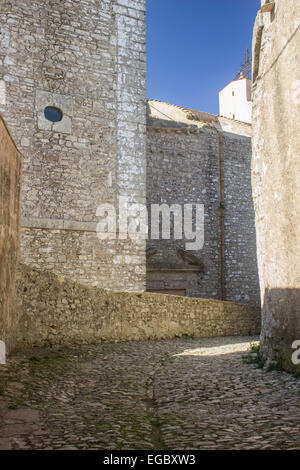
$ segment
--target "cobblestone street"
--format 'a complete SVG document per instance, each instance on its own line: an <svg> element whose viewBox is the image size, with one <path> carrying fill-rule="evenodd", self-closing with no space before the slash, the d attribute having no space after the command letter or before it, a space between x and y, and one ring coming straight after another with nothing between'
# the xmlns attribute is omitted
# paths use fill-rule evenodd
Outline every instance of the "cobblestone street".
<svg viewBox="0 0 300 470"><path fill-rule="evenodd" d="M139 342L83 346L57 350L36 349L9 358L7 366L0 366L0 449L201 449L299 449L300 415L299 411L300 381L289 374L275 371L265 372L244 360L251 343L256 338L230 337L206 339L181 339L153 342Z"/></svg>

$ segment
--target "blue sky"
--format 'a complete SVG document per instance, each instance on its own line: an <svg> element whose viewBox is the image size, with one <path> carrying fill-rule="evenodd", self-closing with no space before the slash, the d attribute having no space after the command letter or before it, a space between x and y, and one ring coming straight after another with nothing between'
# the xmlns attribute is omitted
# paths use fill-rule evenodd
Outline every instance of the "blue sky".
<svg viewBox="0 0 300 470"><path fill-rule="evenodd" d="M147 97L216 114L218 114L218 92L232 80L237 73L247 47L251 53L252 37L252 32L256 14L260 7L261 0L147 0Z"/></svg>

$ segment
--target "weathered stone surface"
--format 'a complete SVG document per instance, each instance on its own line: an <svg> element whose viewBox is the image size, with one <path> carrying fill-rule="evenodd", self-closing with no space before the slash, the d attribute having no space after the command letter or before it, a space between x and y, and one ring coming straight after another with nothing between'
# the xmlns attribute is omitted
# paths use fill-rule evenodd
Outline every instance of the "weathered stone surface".
<svg viewBox="0 0 300 470"><path fill-rule="evenodd" d="M19 332L19 346L28 346L49 344L58 345L77 343L84 344L102 341L119 341L173 338L177 336L188 335L198 337L256 334L260 332L260 309L245 305L206 299L195 299L146 293L137 293L111 292L94 287L87 287L70 280L57 277L52 273L39 271L25 266L20 266L18 277L19 310L21 317Z"/></svg>
<svg viewBox="0 0 300 470"><path fill-rule="evenodd" d="M288 369L297 369L296 365L291 362L293 340L300 340L300 279L299 275L300 255L300 219L299 214L300 192L300 136L299 132L300 110L300 20L299 16L300 0L276 0L274 10L270 13L258 13L254 30L253 53L254 58L253 113L253 186L256 216L257 242L261 295L263 307L262 324L262 351L265 357L280 362Z"/></svg>
<svg viewBox="0 0 300 470"><path fill-rule="evenodd" d="M150 204L204 204L205 215L204 222L204 249L190 252L198 257L204 268L199 272L183 271L190 266L178 256L177 249L185 249L186 239L178 240L149 240L146 246L155 253L147 263L147 289L186 289L186 296L222 299L222 282L226 300L256 305L260 304L259 284L256 257L256 241L251 182L251 125L212 115L150 100L148 104L147 161L147 202L150 210ZM224 216L224 260L221 262L221 244L222 236L220 223L221 211ZM224 188L224 200L222 209L220 197L222 183ZM175 269L163 270L165 266L181 267L181 272ZM225 279L220 279L223 268ZM223 177L219 171L222 165Z"/></svg>
<svg viewBox="0 0 300 470"><path fill-rule="evenodd" d="M0 105L5 105L6 103L6 85L4 80L0 80Z"/></svg>
<svg viewBox="0 0 300 470"><path fill-rule="evenodd" d="M43 1L16 0L0 2L0 59L4 59L0 74L0 107L17 144L25 156L22 202L22 215L28 218L54 219L47 231L28 226L24 227L21 242L21 255L23 262L66 276L85 284L128 291L145 291L145 242L134 243L130 240L100 243L95 234L75 227L82 223L95 224L99 221L96 215L97 207L105 202L116 204L118 195L124 194L139 202L145 200L146 107L145 84L145 0L126 2L117 0ZM45 118L44 109L48 106L55 106L63 112L62 121L53 123ZM130 253L139 258L139 264L129 268L126 263L113 264L114 257ZM63 221L63 227L56 226L54 221ZM44 244L47 238L46 252Z"/></svg>
<svg viewBox="0 0 300 470"><path fill-rule="evenodd" d="M7 352L9 352L15 344L16 338L16 331L18 320L18 314L16 306L15 285L15 277L19 248L20 222L20 202L22 158L10 136L2 118L0 116L0 340L6 344Z"/></svg>
<svg viewBox="0 0 300 470"><path fill-rule="evenodd" d="M242 360L254 338L245 337L223 338L198 339L184 338L172 340L77 346L69 348L33 349L10 358L6 370L0 369L0 383L19 381L24 386L22 390L6 387L2 394L0 403L12 408L0 420L0 449L141 449L145 450L248 449L299 449L300 416L299 411L299 380L287 374L274 371L267 373Z"/></svg>
<svg viewBox="0 0 300 470"><path fill-rule="evenodd" d="M47 270L81 283L111 290L142 291L146 290L146 240L98 240L94 229L98 221L97 208L101 203L111 203L118 208L118 196L127 196L132 202L147 203L205 203L205 247L199 254L203 259L204 269L201 273L170 270L166 272L148 270L147 288L184 288L188 296L230 300L258 306L259 300L250 178L251 129L249 125L201 112L155 102L155 108L160 107L159 117L171 115L171 120L163 122L150 112L155 121L148 129L148 156L146 165L145 30L145 0L131 2L114 0L50 1L46 2L18 0L12 3L4 0L0 6L0 52L3 63L0 76L0 105L13 135L25 156L22 213L21 257L25 264ZM182 242L161 242L154 263L173 265L177 248L182 248ZM45 118L44 110L50 105L59 108L62 113L61 121L53 123ZM220 153L223 157L225 208L220 207ZM224 214L224 260L221 260L221 214ZM150 248L159 244L149 241Z"/></svg>

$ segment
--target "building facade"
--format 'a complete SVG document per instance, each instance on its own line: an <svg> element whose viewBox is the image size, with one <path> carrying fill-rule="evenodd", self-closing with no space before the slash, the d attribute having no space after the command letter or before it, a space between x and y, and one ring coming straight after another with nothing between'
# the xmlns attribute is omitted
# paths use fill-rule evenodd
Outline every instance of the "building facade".
<svg viewBox="0 0 300 470"><path fill-rule="evenodd" d="M21 262L86 285L119 291L151 291L226 300L259 305L259 293L255 252L256 248L250 174L251 144L251 126L236 119L215 116L154 101L145 102L145 0L45 0L0 2L0 107L18 147L24 155L22 213ZM95 230L104 213L97 210L105 204L112 206L118 211L120 197L126 197L130 203L147 204L150 210L152 204L204 204L204 246L199 250L186 250L185 239L154 240L139 236L131 238L123 228L117 227L116 236L100 241ZM146 117L148 113L148 125L146 134Z"/></svg>
<svg viewBox="0 0 300 470"><path fill-rule="evenodd" d="M18 318L20 314L16 300L16 272L19 252L20 232L20 200L22 168L22 158L11 137L1 116L0 117L0 342L0 364L5 361L5 352L4 343L9 353L15 345L17 340L17 330Z"/></svg>
<svg viewBox="0 0 300 470"><path fill-rule="evenodd" d="M204 204L204 244L202 250L186 250L187 239L151 240L147 241L147 288L152 291L165 292L196 297L206 297L259 305L260 301L256 256L256 242L251 182L251 140L252 132L251 125L225 118L156 101L150 99L148 107L147 158L147 199L149 210L152 204Z"/></svg>

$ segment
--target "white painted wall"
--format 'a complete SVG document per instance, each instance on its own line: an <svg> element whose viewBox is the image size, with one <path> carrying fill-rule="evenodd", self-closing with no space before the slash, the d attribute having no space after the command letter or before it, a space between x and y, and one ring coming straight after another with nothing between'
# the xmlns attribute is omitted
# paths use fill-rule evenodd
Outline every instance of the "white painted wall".
<svg viewBox="0 0 300 470"><path fill-rule="evenodd" d="M241 78L243 79L236 80L229 83L224 89L219 92L219 112L220 116L222 116L244 122L252 123L252 112L251 89L251 80L246 78Z"/></svg>

